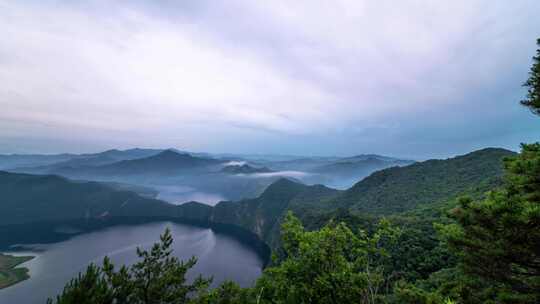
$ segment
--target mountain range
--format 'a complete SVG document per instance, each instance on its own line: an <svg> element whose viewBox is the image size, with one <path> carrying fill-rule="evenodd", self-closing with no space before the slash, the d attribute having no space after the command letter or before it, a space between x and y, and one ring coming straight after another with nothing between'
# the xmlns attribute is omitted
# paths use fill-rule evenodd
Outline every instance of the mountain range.
<svg viewBox="0 0 540 304"><path fill-rule="evenodd" d="M100 165L111 163L123 160L142 158L157 154L164 150L158 149L149 149L133 148L135 149L121 150L113 149L97 153L77 154L72 154L68 153L47 155L33 154L22 154L0 155L0 169L5 170L9 169L11 170L19 168L37 168L42 167L42 170L48 170L50 165L55 165L52 167L74 167Z"/></svg>
<svg viewBox="0 0 540 304"><path fill-rule="evenodd" d="M101 166L97 166L92 168L88 168L89 172L96 174L133 175L142 174L148 174L183 173L182 170L191 170L205 168L222 163L224 162L222 161L210 158L204 158L198 157L185 153L180 153L170 150L166 150L148 157L135 159L125 160Z"/></svg>
<svg viewBox="0 0 540 304"><path fill-rule="evenodd" d="M499 149L485 149L445 160L430 160L401 167L392 167L378 171L343 192L321 185L306 185L282 177L271 184L256 198L233 201L222 201L213 207L197 202L191 202L177 206L159 200L143 197L131 191L122 190L102 183L92 182L79 182L52 175L41 176L4 172L0 172L0 192L4 193L3 202L0 206L0 226L67 219L106 220L113 218L144 216L169 217L209 224L223 224L241 228L252 233L271 246L275 246L278 239L280 222L286 212L290 210L297 214L303 221L317 223L316 217L343 209L375 216L389 216L427 207L432 207L447 203L464 194L481 194L498 186L502 175L502 159L515 154L510 151ZM193 160L189 157L176 155L166 151L148 159L161 161L166 158L185 166L185 160ZM201 161L201 165L214 164L214 161ZM140 169L147 168L141 165Z"/></svg>
<svg viewBox="0 0 540 304"><path fill-rule="evenodd" d="M0 168L8 167L5 171L33 174L54 174L77 180L102 181L130 184L152 188L156 191L169 191L162 196L175 202L186 202L182 191L169 190L182 187L202 194L197 197L205 196L222 197L228 200L257 197L269 185L284 176L308 184L324 184L342 189L346 188L375 171L389 167L406 165L412 162L379 155L361 155L343 158L335 157L283 157L261 156L244 159L239 156L231 155L227 158L223 155L214 155L206 153L188 153L173 149L162 150L158 149L132 149L130 150L110 150L99 153L75 155L71 154L32 156L25 160L26 166L12 166L21 163L21 155L5 155L0 158ZM45 165L29 166L33 158L34 164L46 162Z"/></svg>
<svg viewBox="0 0 540 304"><path fill-rule="evenodd" d="M268 173L275 172L266 167L254 167L247 164L242 164L244 165L228 165L222 168L221 172L232 174L247 174L264 173Z"/></svg>

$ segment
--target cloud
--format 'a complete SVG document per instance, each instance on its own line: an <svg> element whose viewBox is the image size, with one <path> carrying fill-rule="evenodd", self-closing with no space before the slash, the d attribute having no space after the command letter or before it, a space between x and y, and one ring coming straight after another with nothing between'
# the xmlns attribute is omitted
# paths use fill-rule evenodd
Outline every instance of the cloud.
<svg viewBox="0 0 540 304"><path fill-rule="evenodd" d="M228 166L242 166L247 164L247 162L245 161L230 161L222 165L225 167Z"/></svg>
<svg viewBox="0 0 540 304"><path fill-rule="evenodd" d="M275 172L259 173L251 174L248 176L261 178L262 177L288 177L300 179L304 178L309 176L313 174L301 171L295 171L289 170L291 171L279 171ZM247 176L249 175L244 175Z"/></svg>
<svg viewBox="0 0 540 304"><path fill-rule="evenodd" d="M0 83L0 138L50 138L68 142L82 139L100 146L177 146L189 149L250 152L265 149L273 152L304 153L317 149L324 153L353 153L387 149L391 153L417 154L431 145L435 136L443 142L446 138L466 148L481 141L493 126L507 126L498 131L500 145L515 145L516 139L538 126L518 110L517 101L523 91L519 86L526 76L536 37L540 36L540 21L534 14L540 7L534 0L503 4L490 1L454 1L450 3L434 3L422 1L261 1L233 0L227 2L201 1L164 2L93 1L88 4L68 1L0 1ZM456 139L452 134L460 134L465 129L472 139ZM521 128L510 128L508 121L519 121ZM452 143L441 144L440 150L452 149Z"/></svg>

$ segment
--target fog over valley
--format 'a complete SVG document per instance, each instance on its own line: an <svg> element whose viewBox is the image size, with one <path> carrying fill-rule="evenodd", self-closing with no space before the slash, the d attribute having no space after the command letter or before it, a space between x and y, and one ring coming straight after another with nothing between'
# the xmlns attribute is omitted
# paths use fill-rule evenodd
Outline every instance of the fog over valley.
<svg viewBox="0 0 540 304"><path fill-rule="evenodd" d="M0 168L11 172L35 174L53 174L76 180L91 180L106 183L113 187L134 191L144 196L158 199L177 204L193 201L214 205L220 201L252 198L261 194L267 186L280 178L288 178L307 184L323 184L342 189L348 188L358 181L375 171L390 167L411 164L412 160L403 160L377 155L362 155L351 157L298 157L281 160L279 156L259 156L253 160L248 157L244 159L241 155L225 157L218 155L185 152L173 149L137 149L126 150L111 150L93 154L23 155L0 155Z"/></svg>

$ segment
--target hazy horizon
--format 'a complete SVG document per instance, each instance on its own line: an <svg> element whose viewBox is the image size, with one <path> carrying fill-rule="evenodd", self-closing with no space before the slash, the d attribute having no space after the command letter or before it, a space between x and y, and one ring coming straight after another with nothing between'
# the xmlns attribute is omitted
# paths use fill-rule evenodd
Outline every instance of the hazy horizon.
<svg viewBox="0 0 540 304"><path fill-rule="evenodd" d="M462 153L458 153L436 156L438 155L429 156L421 158L417 158L400 155L397 155L385 153L362 152L350 154L299 154L269 153L234 153L223 151L212 152L208 151L191 151L186 149L182 149L174 147L137 147L120 148L113 148L102 150L96 150L80 151L76 152L72 151L65 151L45 153L35 152L9 153L0 153L0 155L48 155L71 154L75 155L96 154L113 150L123 151L137 149L162 150L175 150L179 153L183 152L197 155L198 154L209 154L212 156L220 156L225 157L228 155L241 157L242 156L259 156L263 158L266 156L284 157L291 158L297 157L330 158L335 157L340 158L344 158L370 154L394 158L396 159L416 161L423 161L431 159L442 159L451 158L480 150L492 148L509 150L517 153L520 149L513 149L504 147L490 146L482 147Z"/></svg>
<svg viewBox="0 0 540 304"><path fill-rule="evenodd" d="M518 103L526 95L522 83L526 81L540 32L540 19L534 15L540 8L539 1L495 2L485 0L444 3L423 3L416 1L341 1L257 2L238 0L224 2L196 1L131 2L98 0L87 3L59 0L13 2L0 0L0 82L0 154L23 153L88 153L137 147L172 148L194 152L315 156L344 156L372 153L419 160L454 156L487 147L500 147L517 151L520 143L539 141L540 122Z"/></svg>

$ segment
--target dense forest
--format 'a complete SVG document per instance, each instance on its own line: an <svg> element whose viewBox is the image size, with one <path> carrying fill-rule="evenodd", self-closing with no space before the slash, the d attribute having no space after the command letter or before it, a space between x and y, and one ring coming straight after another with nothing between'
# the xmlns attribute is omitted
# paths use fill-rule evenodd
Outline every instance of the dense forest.
<svg viewBox="0 0 540 304"><path fill-rule="evenodd" d="M90 265L87 270L67 284L63 292L48 302L61 304L68 303L540 303L540 143L523 144L519 154L497 149L486 149L448 160L428 161L401 168L391 168L377 172L345 191L281 181L270 186L260 198L238 202L225 202L206 214L212 220L223 222L239 222L270 244L273 250L273 260L252 288L241 288L233 282L227 282L214 289L208 289L211 278L200 277L194 281L186 281L185 274L196 262L196 257L185 262L175 258L170 248L173 240L168 230L150 250L137 250L140 261L130 266L115 267L106 257L102 265ZM529 78L524 85L529 91L521 103L535 115L540 115L540 50L538 48Z"/></svg>

